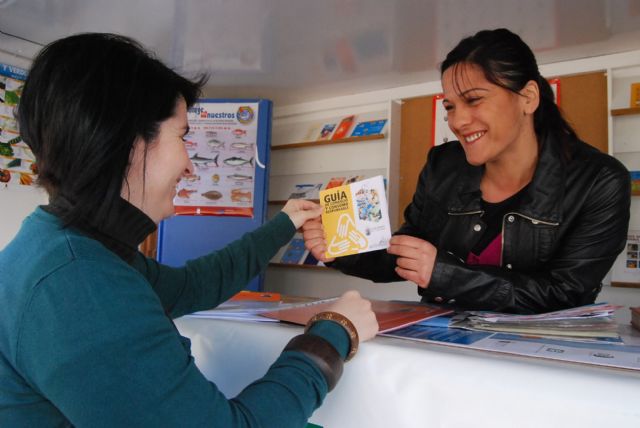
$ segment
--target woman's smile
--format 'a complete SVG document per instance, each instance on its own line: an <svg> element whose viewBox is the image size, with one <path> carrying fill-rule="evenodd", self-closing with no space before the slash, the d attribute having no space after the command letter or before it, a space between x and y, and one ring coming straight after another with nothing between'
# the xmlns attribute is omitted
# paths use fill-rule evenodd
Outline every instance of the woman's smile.
<svg viewBox="0 0 640 428"><path fill-rule="evenodd" d="M472 144L482 137L486 134L486 131L477 131L479 132L474 132L469 134L463 135L464 142L468 144Z"/></svg>

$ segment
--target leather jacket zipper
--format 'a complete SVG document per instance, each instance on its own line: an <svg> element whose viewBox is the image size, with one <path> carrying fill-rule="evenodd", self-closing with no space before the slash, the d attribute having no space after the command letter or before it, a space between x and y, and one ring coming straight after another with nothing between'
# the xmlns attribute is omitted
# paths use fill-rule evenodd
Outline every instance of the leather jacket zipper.
<svg viewBox="0 0 640 428"><path fill-rule="evenodd" d="M471 215L476 214L480 214L481 216L485 213L484 212L483 210L479 210L475 211L471 211L467 212L457 213L448 212L448 215L453 216Z"/></svg>
<svg viewBox="0 0 640 428"><path fill-rule="evenodd" d="M524 218L529 220L534 224L543 224L551 226L559 226L560 222L549 222L541 220L536 219L517 212L509 212L511 213L506 213L503 217L503 227L504 225L504 218L508 216L509 215L517 215Z"/></svg>

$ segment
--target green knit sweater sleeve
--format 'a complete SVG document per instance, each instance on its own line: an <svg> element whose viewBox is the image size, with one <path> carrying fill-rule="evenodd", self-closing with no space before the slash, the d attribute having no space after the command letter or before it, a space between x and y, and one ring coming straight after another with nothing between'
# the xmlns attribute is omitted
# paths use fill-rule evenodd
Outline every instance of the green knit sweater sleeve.
<svg viewBox="0 0 640 428"><path fill-rule="evenodd" d="M282 353L263 377L245 388L236 398L228 399L199 372L190 353L188 340L180 337L171 321L165 314L156 295L139 273L111 255L109 259L77 258L46 275L33 289L18 326L15 366L25 382L33 387L45 399L39 406L47 406L48 419L40 421L42 426L63 426L67 423L80 427L104 427L125 426L148 427L168 426L193 427L221 426L228 427L302 427L327 394L327 386L321 371L300 352L290 351ZM342 328L334 323L324 323L323 329L315 328L313 333L326 338L344 355L348 341Z"/></svg>
<svg viewBox="0 0 640 428"><path fill-rule="evenodd" d="M212 308L225 301L238 292L254 277L266 268L269 261L281 247L291 239L295 232L295 227L287 215L281 211L271 220L259 228L244 235L220 250L187 262L184 267L175 268L160 264L154 260L139 255L134 262L134 267L145 276L159 297L165 310L173 318L197 311Z"/></svg>

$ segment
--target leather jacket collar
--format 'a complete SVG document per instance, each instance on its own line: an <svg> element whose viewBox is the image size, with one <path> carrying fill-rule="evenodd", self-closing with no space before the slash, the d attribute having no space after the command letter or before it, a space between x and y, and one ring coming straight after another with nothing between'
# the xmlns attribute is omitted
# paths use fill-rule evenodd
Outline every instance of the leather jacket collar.
<svg viewBox="0 0 640 428"><path fill-rule="evenodd" d="M519 213L536 220L552 223L560 223L562 219L561 202L564 197L565 164L560 155L557 143L549 138L545 138L540 149L538 164L532 182L523 198ZM480 183L485 166L473 166L466 163L466 168L461 175L461 179L447 209L449 213L454 214L468 213L482 210Z"/></svg>

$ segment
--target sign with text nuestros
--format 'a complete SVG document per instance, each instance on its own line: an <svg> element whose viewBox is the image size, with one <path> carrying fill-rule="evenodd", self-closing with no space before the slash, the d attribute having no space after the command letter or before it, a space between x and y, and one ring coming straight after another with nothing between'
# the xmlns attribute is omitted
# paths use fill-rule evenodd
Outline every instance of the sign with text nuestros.
<svg viewBox="0 0 640 428"><path fill-rule="evenodd" d="M224 103L200 101L188 110L189 133L185 137L185 148L194 167L193 172L182 179L177 189L174 201L177 215L204 215L253 217L253 210L257 145L259 104L255 102L247 103Z"/></svg>
<svg viewBox="0 0 640 428"><path fill-rule="evenodd" d="M368 179L320 191L320 202L323 208L322 219L327 241L326 257L331 258L378 250L387 248L391 234L383 176L377 176Z"/></svg>

